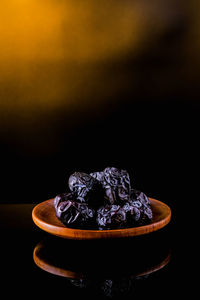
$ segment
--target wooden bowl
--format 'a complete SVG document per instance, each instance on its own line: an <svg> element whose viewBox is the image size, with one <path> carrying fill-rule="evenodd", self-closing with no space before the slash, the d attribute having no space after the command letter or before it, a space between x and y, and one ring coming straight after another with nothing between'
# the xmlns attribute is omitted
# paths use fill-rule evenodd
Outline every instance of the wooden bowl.
<svg viewBox="0 0 200 300"><path fill-rule="evenodd" d="M63 224L60 221L56 216L55 212L54 203L53 204L54 199L50 199L40 203L35 206L32 212L32 217L34 222L38 227L47 232L54 235L64 238L75 239L80 240L103 239L119 238L137 236L147 234L160 229L167 225L171 219L171 210L169 206L162 202L152 198L149 198L151 205L153 216L152 222L147 225L129 228L122 229L104 230L92 230L78 229L68 228Z"/></svg>

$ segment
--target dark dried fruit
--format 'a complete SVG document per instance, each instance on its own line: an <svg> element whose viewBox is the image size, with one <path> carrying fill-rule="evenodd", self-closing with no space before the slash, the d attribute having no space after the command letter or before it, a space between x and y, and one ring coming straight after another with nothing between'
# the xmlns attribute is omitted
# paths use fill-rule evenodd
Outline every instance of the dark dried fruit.
<svg viewBox="0 0 200 300"><path fill-rule="evenodd" d="M104 173L102 172L104 171L99 171L101 172L96 172L90 173L90 177L91 176L98 180L99 181L101 181Z"/></svg>
<svg viewBox="0 0 200 300"><path fill-rule="evenodd" d="M121 205L105 205L107 206L100 207L97 211L97 223L99 227L99 229L107 229L120 228L124 228L126 224L126 214L122 207L119 206Z"/></svg>
<svg viewBox="0 0 200 300"><path fill-rule="evenodd" d="M151 221L152 217L152 212L150 202L148 198L143 192L133 189L131 189L131 194L130 199L128 202L130 205L138 209L140 212L139 224L142 225Z"/></svg>
<svg viewBox="0 0 200 300"><path fill-rule="evenodd" d="M65 226L76 228L89 228L94 225L93 224L95 221L95 210L90 207L86 204L84 203L80 203L76 201L72 200L72 195L73 194L70 193L66 194L62 194L57 196L54 200L54 204L56 212L56 215Z"/></svg>
<svg viewBox="0 0 200 300"><path fill-rule="evenodd" d="M99 181L90 175L82 172L75 172L70 176L68 181L69 187L72 192L77 200L83 203L87 203L93 206L95 206L99 204L99 200L103 200L103 190L101 185Z"/></svg>
<svg viewBox="0 0 200 300"><path fill-rule="evenodd" d="M120 170L116 168L112 167L107 167L109 168L104 169L102 179L101 177L101 182L105 190L106 196L108 197L110 204L119 203L122 201L127 201L130 197L130 191L131 187L130 184L130 180L128 172L125 170Z"/></svg>
<svg viewBox="0 0 200 300"><path fill-rule="evenodd" d="M73 200L73 196L72 193L64 193L57 195L54 199L54 206L56 210L56 213L57 215L61 213L62 209L59 213L58 210L59 212L58 208L60 207L61 202L64 202L69 200Z"/></svg>
<svg viewBox="0 0 200 300"><path fill-rule="evenodd" d="M131 188L129 173L125 170L120 170L113 167L104 168L104 171L87 174L82 172L76 172L71 175L68 182L71 193L64 193L55 197L54 204L56 212L56 216L60 219L62 223L69 227L77 228L110 229L124 228L144 225L148 223L152 220L152 212L150 202L148 198L144 193Z"/></svg>
<svg viewBox="0 0 200 300"><path fill-rule="evenodd" d="M126 212L127 224L128 225L132 226L137 224L139 221L141 216L140 209L140 208L135 206L128 202L123 206L123 210Z"/></svg>

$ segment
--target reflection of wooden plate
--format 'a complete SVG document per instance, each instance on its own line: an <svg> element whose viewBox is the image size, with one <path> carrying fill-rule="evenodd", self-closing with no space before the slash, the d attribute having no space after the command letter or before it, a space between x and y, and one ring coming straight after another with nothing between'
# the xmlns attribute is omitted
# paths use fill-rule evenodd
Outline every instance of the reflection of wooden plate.
<svg viewBox="0 0 200 300"><path fill-rule="evenodd" d="M55 275L73 279L81 279L89 277L95 279L99 274L99 270L94 268L92 272L87 273L87 272L75 270L66 268L66 266L64 266L64 262L60 264L56 264L55 259L55 254L56 253L52 254L52 249L49 249L50 253L50 257L48 254L48 247L44 244L40 242L35 246L33 253L33 258L36 265L43 270L50 273ZM145 276L160 270L169 263L171 256L170 250L160 257L160 249L158 254L155 250L149 257L150 262L147 260L145 264L143 260L139 268L134 262L134 266L130 265L128 266L132 270L127 270L127 274L128 274L134 277ZM53 255L53 259L49 258ZM71 260L76 259L70 257ZM120 267L118 271L120 273ZM114 274L117 275L119 276L119 274Z"/></svg>
<svg viewBox="0 0 200 300"><path fill-rule="evenodd" d="M38 243L34 249L33 254L33 259L36 265L42 269L52 274L59 276L70 278L75 278L80 279L83 277L81 272L74 271L70 270L68 270L59 266L57 266L45 259L40 254L40 253L43 249L43 245L40 243Z"/></svg>
<svg viewBox="0 0 200 300"><path fill-rule="evenodd" d="M158 230L162 228L168 224L171 218L171 209L167 205L160 201L150 198L149 198L153 214L153 218L150 224L142 226L130 228L123 229L103 230L88 230L76 229L68 228L62 224L56 216L54 206L53 199L47 200L35 206L32 212L32 217L35 224L43 230L51 234L65 238L84 240L87 239L104 239L129 237L147 234L154 231Z"/></svg>

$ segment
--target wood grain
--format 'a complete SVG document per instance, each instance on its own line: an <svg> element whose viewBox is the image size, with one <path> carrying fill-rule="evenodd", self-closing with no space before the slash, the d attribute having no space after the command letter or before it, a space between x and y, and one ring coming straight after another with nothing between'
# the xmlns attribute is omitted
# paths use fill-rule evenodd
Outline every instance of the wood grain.
<svg viewBox="0 0 200 300"><path fill-rule="evenodd" d="M54 235L64 238L83 240L94 239L103 239L118 238L129 237L147 234L160 229L167 225L171 219L171 210L169 206L162 202L153 198L149 198L153 214L153 218L150 224L142 226L123 229L103 230L88 230L67 228L66 226L62 224L56 216L53 202L53 198L40 203L35 206L32 212L32 217L34 222L38 227L47 232Z"/></svg>

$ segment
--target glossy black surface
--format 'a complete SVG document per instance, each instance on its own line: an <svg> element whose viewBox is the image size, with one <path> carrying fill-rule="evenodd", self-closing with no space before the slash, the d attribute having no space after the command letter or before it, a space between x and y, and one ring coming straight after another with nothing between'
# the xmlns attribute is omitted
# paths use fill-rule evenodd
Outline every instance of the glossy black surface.
<svg viewBox="0 0 200 300"><path fill-rule="evenodd" d="M174 293L180 295L192 295L194 291L193 286L195 282L191 277L194 264L195 253L193 249L192 238L187 231L183 234L184 227L178 228L175 215L170 223L163 229L151 234L139 237L104 241L77 241L61 239L44 232L35 226L31 218L32 204L15 204L6 205L0 204L1 232L1 246L0 250L1 264L1 293L6 292L7 297L19 297L26 300L30 295L41 299L45 298L56 299L66 297L72 297L76 299L92 299L96 297L103 299L117 298L130 299L144 299L148 298L155 299L171 298Z"/></svg>

